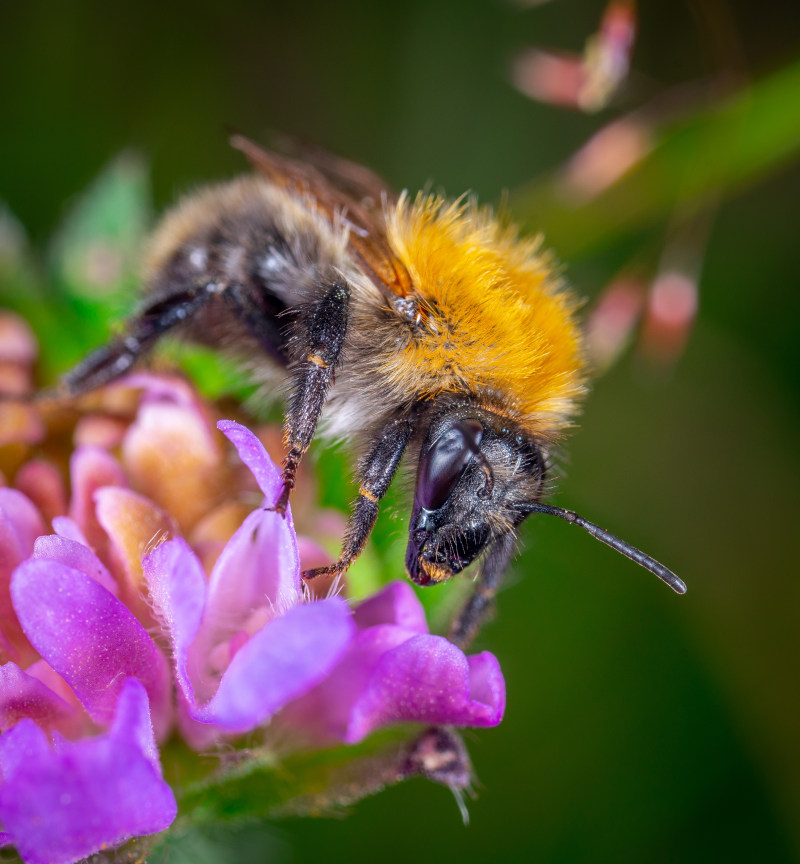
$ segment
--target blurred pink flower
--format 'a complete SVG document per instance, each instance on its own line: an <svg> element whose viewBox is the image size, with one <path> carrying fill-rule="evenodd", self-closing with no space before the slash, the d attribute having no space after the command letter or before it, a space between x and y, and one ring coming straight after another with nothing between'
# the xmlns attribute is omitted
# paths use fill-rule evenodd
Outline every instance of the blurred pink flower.
<svg viewBox="0 0 800 864"><path fill-rule="evenodd" d="M636 32L636 12L633 0L612 0L606 6L598 31L590 36L582 54L550 51L539 48L531 48L518 55L513 65L511 75L513 85L526 96L541 102L588 112L598 111L608 105L628 76L632 51Z"/></svg>
<svg viewBox="0 0 800 864"><path fill-rule="evenodd" d="M662 367L672 367L683 352L693 326L698 307L698 280L694 274L676 269L665 269L657 275L651 286L642 331L641 350L651 361Z"/></svg>
<svg viewBox="0 0 800 864"><path fill-rule="evenodd" d="M611 367L633 338L634 331L640 319L645 300L646 287L642 279L632 275L622 275L611 282L602 292L593 304L585 324L585 343L587 355L596 374L601 374Z"/></svg>

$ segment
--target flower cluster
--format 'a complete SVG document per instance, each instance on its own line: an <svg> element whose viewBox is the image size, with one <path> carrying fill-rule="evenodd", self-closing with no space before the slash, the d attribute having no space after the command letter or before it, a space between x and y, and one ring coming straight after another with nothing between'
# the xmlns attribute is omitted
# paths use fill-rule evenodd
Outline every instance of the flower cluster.
<svg viewBox="0 0 800 864"><path fill-rule="evenodd" d="M307 601L300 576L300 551L290 511L284 518L267 508L278 496L281 476L258 437L239 422L217 423L230 445L215 430L206 407L184 381L144 374L108 391L68 430L45 411L0 415L0 461L7 485L0 486L0 841L14 845L25 862L71 862L134 837L166 830L177 814L175 793L163 776L158 746L175 733L196 750L235 745L238 736L277 728L299 748L358 743L378 727L410 720L432 725L493 726L504 711L504 682L496 659L488 652L468 657L444 638L429 633L422 608L409 584L399 581L357 604L338 595ZM66 484L51 445L66 434L70 450ZM0 378L31 359L0 356ZM0 323L24 341L22 327L7 317Z"/></svg>

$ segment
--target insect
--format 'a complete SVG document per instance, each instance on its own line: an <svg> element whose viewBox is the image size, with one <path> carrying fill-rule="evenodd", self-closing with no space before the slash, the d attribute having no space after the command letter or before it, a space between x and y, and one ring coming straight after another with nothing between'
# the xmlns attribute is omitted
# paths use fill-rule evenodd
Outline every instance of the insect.
<svg viewBox="0 0 800 864"><path fill-rule="evenodd" d="M332 156L320 156L313 165L274 154L238 135L231 142L248 157L255 173L196 193L167 214L154 234L145 266L143 303L121 335L88 356L62 379L65 390L74 396L120 377L169 330L242 359L257 380L269 389L290 382L284 434L283 488L274 509L285 513L298 465L317 431L354 443L359 491L350 516L339 560L328 568L305 572L304 579L343 573L361 552L377 519L379 506L405 452L417 468L406 558L407 575L419 586L445 582L480 558L478 586L454 624L450 637L466 645L486 615L514 550L516 528L530 513L547 513L578 524L682 593L686 586L662 564L574 513L542 503L552 453L584 390L579 331L574 318L575 302L559 281L535 240L526 239L467 197L451 202L435 195L395 196L372 171Z"/></svg>

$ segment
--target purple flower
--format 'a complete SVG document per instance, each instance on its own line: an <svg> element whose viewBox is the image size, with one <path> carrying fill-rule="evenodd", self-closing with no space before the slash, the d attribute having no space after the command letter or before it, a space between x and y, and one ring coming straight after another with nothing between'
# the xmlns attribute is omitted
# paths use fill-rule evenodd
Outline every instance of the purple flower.
<svg viewBox="0 0 800 864"><path fill-rule="evenodd" d="M15 845L26 862L69 862L136 836L165 830L177 812L173 792L161 777L153 726L161 739L169 732L173 710L167 661L148 633L115 593L116 586L108 569L86 545L58 534L33 539L32 528L34 507L16 490L0 489L0 536L12 539L3 544L6 561L29 555L17 566L6 588L19 634L5 644L24 663L35 650L39 658L23 669L11 659L0 667L0 766L0 821L3 825L2 842ZM70 520L63 516L58 524L74 533L81 533Z"/></svg>
<svg viewBox="0 0 800 864"><path fill-rule="evenodd" d="M168 669L164 655L129 609L101 583L106 576L105 567L86 546L58 536L40 537L34 548L34 555L17 568L12 579L11 594L15 610L24 632L43 660L65 680L92 720L100 726L108 725L114 715L117 700L128 678L137 678L144 686L149 698L157 736L162 739L169 732L172 710Z"/></svg>
<svg viewBox="0 0 800 864"><path fill-rule="evenodd" d="M169 786L163 781L151 723L146 690L134 679L128 679L120 689L112 724L108 733L77 742L69 742L55 733L53 743L32 718L24 718L0 737L0 769L4 778L0 790L0 818L5 830L0 836L5 843L13 843L24 861L35 864L68 864L108 846L116 846L132 837L162 831L171 824L176 814L175 798Z"/></svg>
<svg viewBox="0 0 800 864"><path fill-rule="evenodd" d="M429 634L423 609L410 585L396 581L355 609L354 617L358 630L341 660L319 686L288 707L280 719L290 728L301 729L317 744L339 741L350 744L360 741L378 727L400 722L418 722L433 725L489 727L501 722L505 706L505 686L499 664L494 656L487 652L469 657L443 637Z"/></svg>
<svg viewBox="0 0 800 864"><path fill-rule="evenodd" d="M222 551L207 581L199 560L184 540L176 539L162 544L143 561L152 605L170 639L184 712L180 715L213 727L221 733L243 733L265 723L281 708L319 683L329 672L349 644L355 628L345 602L336 598L306 604L302 602L299 556L291 519L262 508L250 514ZM241 425L228 421L219 423L256 479L267 501L275 500L280 491L280 474L255 436ZM181 721L185 736L205 747L214 730Z"/></svg>
<svg viewBox="0 0 800 864"><path fill-rule="evenodd" d="M289 512L287 519L266 508L250 514L218 559L207 584L198 559L180 538L164 543L144 560L145 575L154 609L170 635L178 684L188 718L217 728L222 733L242 733L262 725L283 709L282 724L307 743L318 745L338 741L355 744L381 725L406 721L453 725L492 726L500 722L504 708L504 684L496 659L487 653L470 658L442 637L429 635L421 605L408 584L396 583L352 612L339 597L303 603L297 547ZM280 491L280 475L258 439L244 427L228 421L219 424L256 478L267 501L274 501ZM182 722L185 736L205 747L213 733Z"/></svg>
<svg viewBox="0 0 800 864"><path fill-rule="evenodd" d="M139 375L140 394L121 388L109 392L116 419L87 416L74 431L77 444L69 459L70 491L56 466L36 458L2 469L18 488L0 488L0 843L13 844L26 862L70 862L135 837L165 830L176 816L175 796L161 776L157 746L176 728L193 748L205 748L272 725L290 747L315 747L359 741L379 726L409 721L429 724L491 726L501 721L505 691L497 661L490 653L467 657L443 638L429 634L422 609L410 585L397 582L353 609L342 596L308 601L300 576L300 553L290 510L285 518L248 500L257 486L268 505L279 495L280 474L257 437L242 425L226 420L218 426L233 444L246 471L233 463L199 400L185 382ZM306 538L302 545L324 555Z"/></svg>

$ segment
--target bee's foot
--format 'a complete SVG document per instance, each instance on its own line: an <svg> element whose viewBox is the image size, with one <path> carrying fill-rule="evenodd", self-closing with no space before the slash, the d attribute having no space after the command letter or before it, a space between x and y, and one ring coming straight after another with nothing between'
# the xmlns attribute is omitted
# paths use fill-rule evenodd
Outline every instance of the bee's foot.
<svg viewBox="0 0 800 864"><path fill-rule="evenodd" d="M293 484L287 484L285 482L281 494L275 504L271 507L265 508L270 511L276 512L285 519L291 491Z"/></svg>
<svg viewBox="0 0 800 864"><path fill-rule="evenodd" d="M334 564L324 567L315 568L303 571L301 575L305 584L321 578L326 577L335 578L342 572L341 568Z"/></svg>
<svg viewBox="0 0 800 864"><path fill-rule="evenodd" d="M309 600L314 599L323 599L337 594L341 592L343 574L345 569L337 563L329 566L316 568L303 571L302 576L302 581L305 598Z"/></svg>

